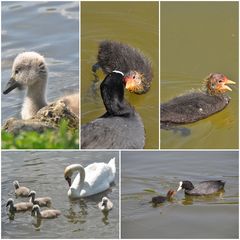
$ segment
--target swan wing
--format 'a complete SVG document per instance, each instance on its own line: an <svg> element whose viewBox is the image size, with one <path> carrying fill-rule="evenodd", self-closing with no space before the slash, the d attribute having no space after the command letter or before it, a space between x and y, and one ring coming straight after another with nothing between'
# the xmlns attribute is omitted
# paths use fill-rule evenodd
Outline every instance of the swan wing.
<svg viewBox="0 0 240 240"><path fill-rule="evenodd" d="M88 189L88 185L85 185L84 189L81 190L80 195L81 197L85 197L94 195L102 192L107 190L108 188L109 190L110 184L108 181L104 181L102 182L95 182L95 184L89 188Z"/></svg>
<svg viewBox="0 0 240 240"><path fill-rule="evenodd" d="M109 175L109 181L112 182L114 181L116 173L116 170L115 157L113 158L109 161L108 165L111 169L111 173Z"/></svg>
<svg viewBox="0 0 240 240"><path fill-rule="evenodd" d="M85 174L86 174L85 178L85 182L87 182L90 186L94 186L95 184L99 184L106 181L107 182L111 183L114 179L115 175L112 170L113 170L112 167L105 163L95 163L88 165L85 169Z"/></svg>
<svg viewBox="0 0 240 240"><path fill-rule="evenodd" d="M89 196L89 194L92 195L106 190L110 187L110 183L114 181L115 175L112 171L112 167L105 163L94 163L92 164L91 164L85 168L85 173L86 175L83 190L82 188L81 194L85 193L84 194Z"/></svg>

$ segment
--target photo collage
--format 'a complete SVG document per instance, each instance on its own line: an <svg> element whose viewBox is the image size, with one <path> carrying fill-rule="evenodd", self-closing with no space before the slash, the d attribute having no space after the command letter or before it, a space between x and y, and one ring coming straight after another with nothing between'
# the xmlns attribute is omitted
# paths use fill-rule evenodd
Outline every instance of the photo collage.
<svg viewBox="0 0 240 240"><path fill-rule="evenodd" d="M1 206L1 239L223 239L239 239L239 18L239 1L1 1Z"/></svg>

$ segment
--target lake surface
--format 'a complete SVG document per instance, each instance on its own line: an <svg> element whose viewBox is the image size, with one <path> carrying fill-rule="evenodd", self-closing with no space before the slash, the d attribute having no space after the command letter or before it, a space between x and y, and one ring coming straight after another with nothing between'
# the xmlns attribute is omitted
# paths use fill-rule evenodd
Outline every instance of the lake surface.
<svg viewBox="0 0 240 240"><path fill-rule="evenodd" d="M45 57L49 70L49 78L47 90L47 99L51 102L66 94L79 91L79 2L24 2L2 2L2 70L1 76L2 78L2 89L4 89L6 84L10 78L12 65L14 58L20 53L24 51L36 51ZM2 123L10 117L20 117L21 107L25 91L14 90L7 95L2 95Z"/></svg>
<svg viewBox="0 0 240 240"><path fill-rule="evenodd" d="M223 151L219 152L189 152L191 151L171 152L167 151L161 152L151 151L153 152L123 152L121 155L122 162L121 163L122 172L121 195L122 200L121 205L122 220L121 229L123 238L211 238L238 238L239 214L238 208L239 204L239 177L238 152L227 152ZM149 203L152 197L160 194L165 195L169 189L178 189L179 181L190 180L194 184L206 180L222 180L226 182L225 187L225 192L218 195L206 197L185 197L183 191L178 192L173 201L154 207ZM146 189L158 192L156 193L146 191Z"/></svg>
<svg viewBox="0 0 240 240"><path fill-rule="evenodd" d="M119 234L119 176L118 171L119 167L118 160L118 152L106 152L48 151L41 151L37 152L2 152L2 200L1 204L2 208L2 238L40 238L44 239L49 238L118 238ZM110 189L102 193L80 200L70 200L67 195L68 185L64 178L64 170L66 166L75 163L81 163L84 167L95 162L103 162L107 163L112 157L116 157L116 164L117 172L115 182ZM26 186L35 191L39 197L46 196L50 196L53 201L52 207L58 209L63 213L57 219L43 220L39 228L33 225L36 221L30 216L30 212L20 213L16 213L14 220L10 220L6 210L6 203L8 198L14 198L16 203L27 200L22 198L15 199L13 186L12 184L14 180L18 180L21 185ZM101 200L103 196L109 197L115 206L105 218L104 214L98 209L97 205Z"/></svg>
<svg viewBox="0 0 240 240"><path fill-rule="evenodd" d="M219 72L224 74L238 84L231 85L233 92L226 93L232 98L230 104L223 111L208 118L192 124L188 124L183 126L191 131L189 135L184 137L180 134L172 131L161 130L161 148L173 149L192 148L198 149L215 148L226 148L234 149L238 148L238 112L239 108L238 101L238 91L239 87L238 82L239 61L238 56L238 2L162 2L160 8L161 34L161 46L160 50L161 64L161 102L165 102L177 96L193 89L197 89L201 88L203 79L211 72Z"/></svg>
<svg viewBox="0 0 240 240"><path fill-rule="evenodd" d="M152 62L154 72L154 76L150 91L143 95L131 94L125 91L127 100L134 106L136 111L141 115L146 131L146 143L145 148L153 148L158 149L159 145L159 73L158 69L159 65L159 28L158 23L159 9L158 2L82 2L81 5L81 102L81 123L84 124L102 115L105 111L98 88L98 97L94 98L91 93L91 89L93 77L91 70L92 65L96 63L96 59L99 42L103 40L113 40L123 42L141 50Z"/></svg>

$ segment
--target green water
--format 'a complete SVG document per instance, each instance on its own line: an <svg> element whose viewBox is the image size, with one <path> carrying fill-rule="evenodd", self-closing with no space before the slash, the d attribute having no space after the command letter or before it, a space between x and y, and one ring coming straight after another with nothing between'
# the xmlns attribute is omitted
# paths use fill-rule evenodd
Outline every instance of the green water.
<svg viewBox="0 0 240 240"><path fill-rule="evenodd" d="M238 2L162 2L160 7L161 45L160 51L161 61L161 102L164 102L189 90L200 88L202 79L212 72L221 72L237 83L232 87L233 91L227 94L232 98L230 103L225 110L199 122L183 126L191 130L191 135L184 137L172 131L161 130L161 148L193 148L197 149L216 148L238 148L238 71L239 66L238 57Z"/></svg>
<svg viewBox="0 0 240 240"><path fill-rule="evenodd" d="M82 2L81 5L81 90L81 125L98 117L103 114L105 110L101 98L94 99L89 95L89 91L93 77L91 71L91 67L96 61L97 50L99 42L106 39L110 40L121 41L141 50L152 62L154 73L154 77L150 91L144 95L139 95L131 94L126 92L126 97L143 119L146 133L146 143L145 148L159 148L159 75L158 68L159 64L158 60L159 56L159 28L158 23L159 9L158 2Z"/></svg>

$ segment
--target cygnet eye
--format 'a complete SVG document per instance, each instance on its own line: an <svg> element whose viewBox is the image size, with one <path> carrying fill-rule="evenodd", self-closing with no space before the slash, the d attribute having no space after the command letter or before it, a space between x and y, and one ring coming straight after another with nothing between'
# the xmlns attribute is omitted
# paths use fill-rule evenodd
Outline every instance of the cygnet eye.
<svg viewBox="0 0 240 240"><path fill-rule="evenodd" d="M15 74L18 74L19 73L19 69L16 69L15 72Z"/></svg>

